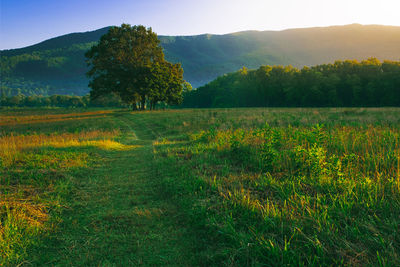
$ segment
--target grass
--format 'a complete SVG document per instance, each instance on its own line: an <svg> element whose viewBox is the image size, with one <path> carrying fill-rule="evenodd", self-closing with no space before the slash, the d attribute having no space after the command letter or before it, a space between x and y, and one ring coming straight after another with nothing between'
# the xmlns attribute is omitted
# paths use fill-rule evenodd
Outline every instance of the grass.
<svg viewBox="0 0 400 267"><path fill-rule="evenodd" d="M13 115L11 116L2 116L0 119L0 125L3 126L26 124L45 123L43 122L49 123L62 121L75 120L84 120L90 118L101 118L112 112L111 110L101 110L99 111L86 112L74 113L58 114L40 115L18 116Z"/></svg>
<svg viewBox="0 0 400 267"><path fill-rule="evenodd" d="M174 110L150 112L133 112L122 110L32 110L0 111L0 178L1 192L0 207L0 249L3 265L97 265L254 266L310 265L395 266L400 264L399 210L400 206L400 110L396 108L308 109L256 109L241 109Z"/></svg>
<svg viewBox="0 0 400 267"><path fill-rule="evenodd" d="M74 134L70 133L50 134L14 135L13 133L0 137L0 152L1 162L0 166L1 180L1 210L0 253L5 256L2 263L17 263L27 256L26 248L36 243L36 239L53 227L57 216L52 221L49 217L49 211L61 207L62 203L60 196L68 193L68 173L87 167L93 160L91 150L85 147L97 147L103 149L117 149L122 150L130 147L111 140L119 133L115 132L98 131L84 131Z"/></svg>
<svg viewBox="0 0 400 267"><path fill-rule="evenodd" d="M167 156L190 162L189 174L195 171L210 192L202 201L217 198L217 202L209 206L215 213L207 218L217 232L223 233L232 240L219 246L222 248L230 248L229 255L224 261L242 265L255 265L263 263L271 265L294 265L298 263L306 265L378 265L380 260L390 265L397 265L399 258L397 253L400 249L399 242L398 215L395 211L400 208L400 180L399 172L400 152L399 147L400 133L399 129L389 129L382 127L343 127L328 129L319 126L309 127L271 127L267 125L260 129L210 130L191 137L192 141L165 152Z"/></svg>

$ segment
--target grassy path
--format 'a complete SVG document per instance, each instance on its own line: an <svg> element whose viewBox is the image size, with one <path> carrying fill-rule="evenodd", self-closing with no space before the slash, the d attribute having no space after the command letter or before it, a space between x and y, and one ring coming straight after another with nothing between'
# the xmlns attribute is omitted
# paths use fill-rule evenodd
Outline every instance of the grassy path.
<svg viewBox="0 0 400 267"><path fill-rule="evenodd" d="M152 143L157 134L140 120L135 121L134 115L116 118L127 131L120 141L125 144L140 146L126 151L107 151L99 152L105 160L99 166L95 166L86 177L75 177L76 189L71 199L71 206L62 216L63 221L54 237L41 248L34 260L33 264L88 266L100 265L113 266L130 266L135 265L156 266L183 266L194 265L189 254L190 248L193 243L180 220L180 215L176 206L163 196L160 186L160 170L154 167L153 147Z"/></svg>

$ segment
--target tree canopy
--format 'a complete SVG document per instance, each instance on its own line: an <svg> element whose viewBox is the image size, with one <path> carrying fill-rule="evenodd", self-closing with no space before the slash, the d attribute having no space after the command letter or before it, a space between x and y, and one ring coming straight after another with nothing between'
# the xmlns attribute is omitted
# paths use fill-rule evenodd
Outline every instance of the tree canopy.
<svg viewBox="0 0 400 267"><path fill-rule="evenodd" d="M170 104L179 104L182 100L182 93L184 85L183 74L183 70L180 64L174 64L167 62L164 58L164 54L158 38L151 28L146 28L143 26L132 26L128 24L123 24L119 27L111 27L107 33L101 37L99 43L91 48L85 55L87 59L88 64L91 68L87 74L91 79L88 86L92 88L90 95L92 99L111 93L116 93L126 104L131 104L134 109L138 108L145 109L147 104L152 109L160 101Z"/></svg>
<svg viewBox="0 0 400 267"><path fill-rule="evenodd" d="M185 94L184 107L303 107L378 106L400 106L400 61L387 61L381 62L374 57L360 62L353 60L337 61L332 64L325 64L299 69L289 66L262 66L256 70L248 70L244 68L234 73L224 75L204 86Z"/></svg>

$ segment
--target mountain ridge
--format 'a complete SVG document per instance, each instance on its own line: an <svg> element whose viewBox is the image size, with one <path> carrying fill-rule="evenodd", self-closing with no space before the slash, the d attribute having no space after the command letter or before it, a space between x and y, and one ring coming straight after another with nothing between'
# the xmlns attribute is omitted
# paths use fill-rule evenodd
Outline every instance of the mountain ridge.
<svg viewBox="0 0 400 267"><path fill-rule="evenodd" d="M296 31L318 29L330 29L342 27L350 27L354 26L361 27L366 27L389 28L400 28L400 26L385 25L375 24L364 24L355 23L351 24L341 25L321 26L309 27L289 28L280 30L247 30L228 33L221 34L207 33L200 34L178 35L157 35L160 37L184 37L207 36L217 36L234 35L238 35L244 33L271 33L291 31ZM47 39L34 44L23 47L18 48L0 49L0 52L19 51L35 47L45 43L66 37L69 37L82 35L95 35L100 32L101 33L97 39L102 35L106 33L111 26L108 26L94 30L85 31L79 32L75 32L64 34Z"/></svg>
<svg viewBox="0 0 400 267"><path fill-rule="evenodd" d="M289 29L278 31L243 31L227 34L212 34L169 36L159 35L167 61L182 63L185 73L185 79L192 83L194 87L200 86L214 79L222 74L235 71L244 66L251 68L257 68L261 65L292 65L298 67L334 62L335 60L352 59L362 60L371 57L375 57L381 60L400 60L400 26L371 25L349 24L351 25ZM84 94L89 91L85 74L87 68L84 58L84 52L97 42L100 37L108 31L109 26L92 31L72 33L52 38L27 47L0 51L2 76L1 81L2 91L9 87L8 94L20 86L23 93L31 88L39 88L46 87L44 94L61 93Z"/></svg>

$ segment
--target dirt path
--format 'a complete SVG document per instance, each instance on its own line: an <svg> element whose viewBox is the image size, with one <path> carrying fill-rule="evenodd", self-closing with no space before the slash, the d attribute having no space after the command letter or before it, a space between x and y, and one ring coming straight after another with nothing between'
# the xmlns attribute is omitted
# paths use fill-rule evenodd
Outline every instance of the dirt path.
<svg viewBox="0 0 400 267"><path fill-rule="evenodd" d="M125 144L141 146L132 150L111 152L107 151L100 152L104 160L99 166L95 166L86 177L75 177L75 190L68 210L62 214L60 227L55 236L46 243L46 247L41 247L37 257L33 262L44 262L49 265L98 266L135 266L139 265L152 266L192 266L190 249L192 242L180 220L180 215L176 206L162 196L162 189L159 182L161 178L159 168L154 168L153 141L158 134L151 129L147 129L145 123L139 119L135 121L134 114L116 119L121 121L121 128L126 129L126 133L120 141Z"/></svg>

